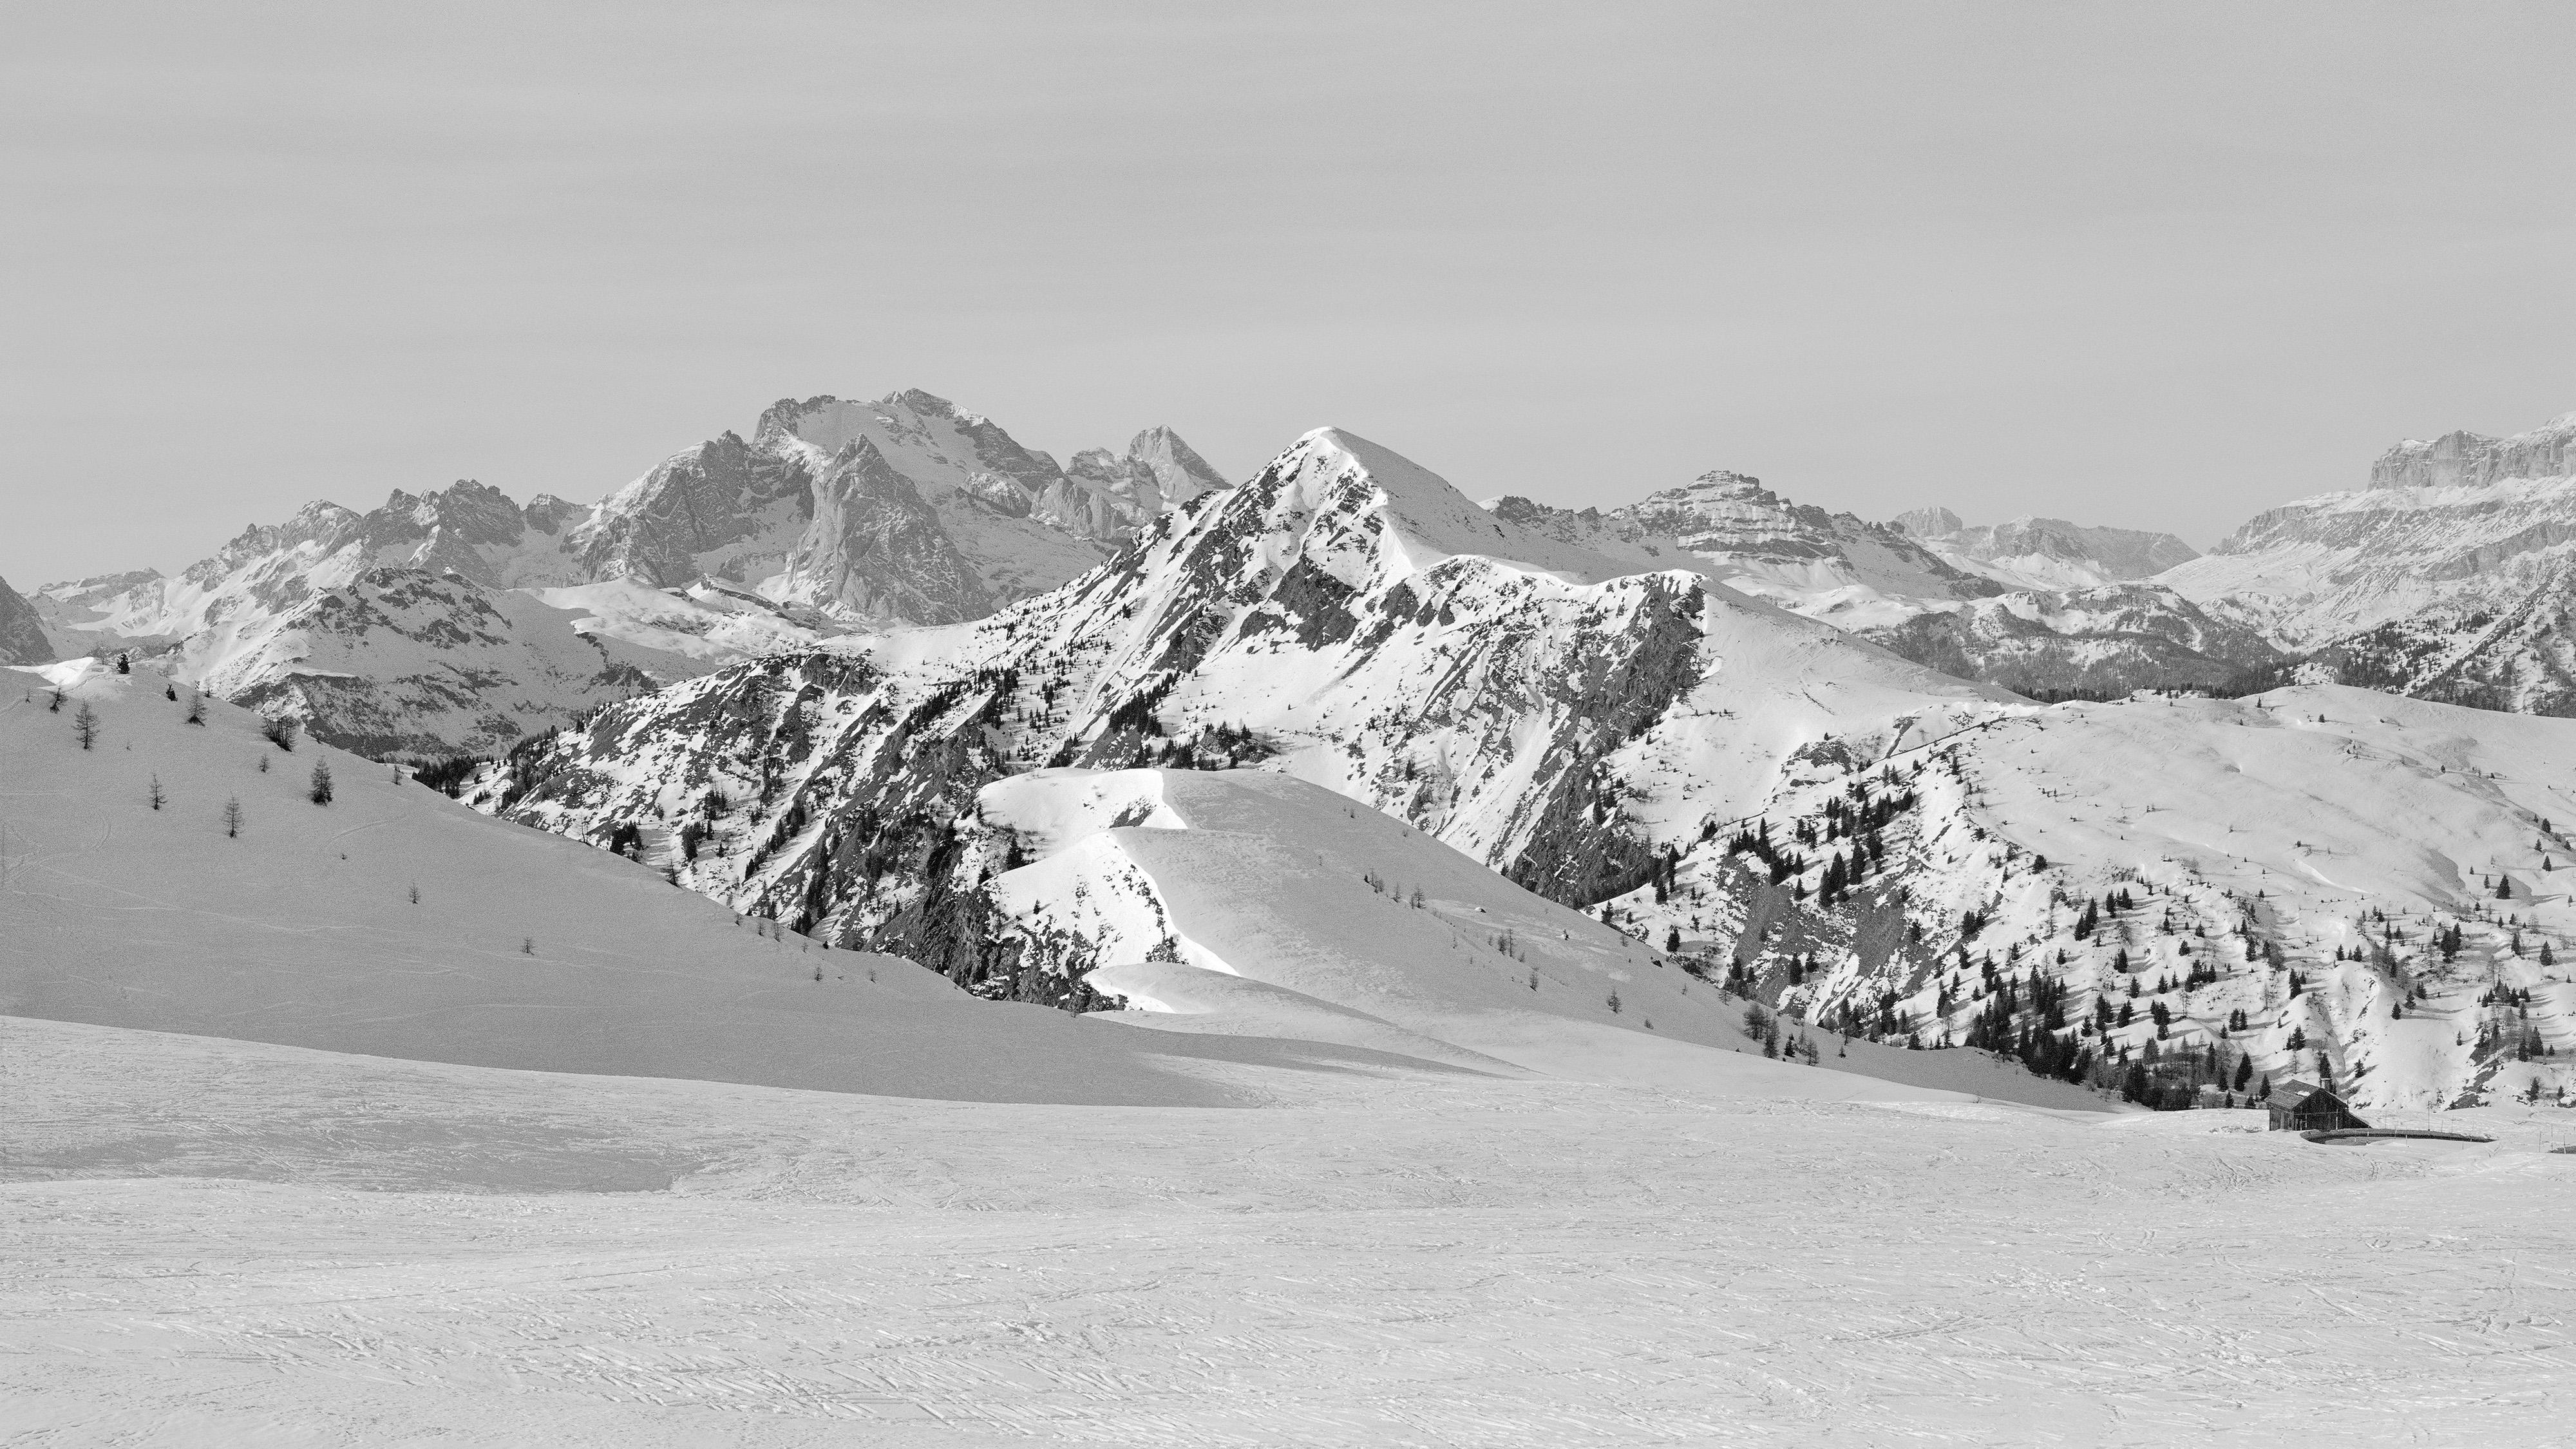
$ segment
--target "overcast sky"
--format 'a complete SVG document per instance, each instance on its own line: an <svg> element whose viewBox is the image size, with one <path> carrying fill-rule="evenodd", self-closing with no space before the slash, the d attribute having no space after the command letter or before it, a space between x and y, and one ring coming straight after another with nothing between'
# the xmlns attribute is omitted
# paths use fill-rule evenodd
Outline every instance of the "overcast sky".
<svg viewBox="0 0 2576 1449"><path fill-rule="evenodd" d="M461 477L588 501L785 395L939 392L1060 456L1168 422L1236 478L1313 425L1348 426L1486 495L1611 506L1718 466L1754 473L1789 497L1875 517L1937 503L1980 521L2027 512L2173 530L2204 547L2262 506L2359 483L2397 437L2528 428L2576 406L2576 6L1763 4L542 6L13 5L0 12L1 572L18 585L146 563L170 571L318 496L360 508Z"/></svg>

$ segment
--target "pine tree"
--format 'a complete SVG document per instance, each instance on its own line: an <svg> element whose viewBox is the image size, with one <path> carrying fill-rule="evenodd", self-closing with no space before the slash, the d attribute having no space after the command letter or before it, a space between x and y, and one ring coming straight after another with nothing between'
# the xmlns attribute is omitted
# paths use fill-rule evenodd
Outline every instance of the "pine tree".
<svg viewBox="0 0 2576 1449"><path fill-rule="evenodd" d="M261 728L261 735L284 752L293 752L298 726L293 719L282 716L271 716L264 719Z"/></svg>
<svg viewBox="0 0 2576 1449"><path fill-rule="evenodd" d="M99 732L98 716L88 703L83 702L75 713L74 733L83 751L92 750Z"/></svg>
<svg viewBox="0 0 2576 1449"><path fill-rule="evenodd" d="M166 795L156 773L150 779L147 796L151 809L156 811L161 810L166 801Z"/></svg>
<svg viewBox="0 0 2576 1449"><path fill-rule="evenodd" d="M311 773L309 785L309 799L316 805L329 805L334 797L332 776L326 760L317 760Z"/></svg>
<svg viewBox="0 0 2576 1449"><path fill-rule="evenodd" d="M238 837L244 822L243 810L237 798L228 799L222 811L222 819L228 838Z"/></svg>

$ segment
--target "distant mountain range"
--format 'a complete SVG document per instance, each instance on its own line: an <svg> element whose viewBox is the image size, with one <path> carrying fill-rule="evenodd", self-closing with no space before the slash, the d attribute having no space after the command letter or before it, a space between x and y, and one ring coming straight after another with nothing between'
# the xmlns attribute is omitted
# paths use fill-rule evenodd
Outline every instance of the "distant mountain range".
<svg viewBox="0 0 2576 1449"><path fill-rule="evenodd" d="M1060 463L947 400L912 390L869 401L822 396L773 404L745 437L730 432L680 452L594 504L540 496L523 504L471 480L360 511L316 501L282 525L252 527L174 579L147 570L47 584L22 597L0 582L0 661L141 650L227 698L299 716L325 737L371 753L429 756L494 750L609 703L763 653L886 628L971 623L1100 568L1163 515L1228 490L1228 483L1168 427ZM1878 523L1790 501L1745 475L1719 471L1605 511L1497 497L1483 507L1500 525L1632 568L1692 570L1738 594L1819 621L1939 671L2041 697L2109 697L2144 688L2240 692L2288 679L2337 680L2486 708L2576 714L2567 541L2576 537L2575 415L2502 440L2464 433L2396 445L2371 468L2368 487L2266 511L2204 557L2171 535L2032 517L1975 526L1938 507Z"/></svg>

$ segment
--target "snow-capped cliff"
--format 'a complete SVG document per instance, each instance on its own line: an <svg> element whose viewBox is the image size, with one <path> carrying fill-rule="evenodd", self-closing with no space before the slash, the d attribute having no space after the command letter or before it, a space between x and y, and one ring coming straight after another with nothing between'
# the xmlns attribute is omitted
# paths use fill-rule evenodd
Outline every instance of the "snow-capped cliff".
<svg viewBox="0 0 2576 1449"><path fill-rule="evenodd" d="M2576 613L2576 479L2566 476L2576 414L2536 431L2500 441L2457 433L2433 443L2402 443L2374 467L2369 489L2311 497L2259 514L2207 555L2157 577L2214 615L2250 626L2284 649L2315 655L2318 674L2421 697L2529 713L2576 714L2576 654L2566 624Z"/></svg>

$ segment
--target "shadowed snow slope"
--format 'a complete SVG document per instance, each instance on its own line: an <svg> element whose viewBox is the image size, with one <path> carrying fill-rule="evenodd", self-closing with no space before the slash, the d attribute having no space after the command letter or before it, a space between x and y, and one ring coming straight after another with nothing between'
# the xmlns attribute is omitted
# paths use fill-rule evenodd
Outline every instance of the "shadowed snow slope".
<svg viewBox="0 0 2576 1449"><path fill-rule="evenodd" d="M723 1079L799 1087L966 1099L1217 1104L1249 1098L1210 1074L1232 1063L1377 1070L1408 1067L1402 1058L1345 1048L1151 1034L1036 1007L978 1001L906 961L825 948L730 912L617 855L481 817L377 765L307 741L284 753L260 737L256 716L217 704L197 727L148 675L118 676L89 661L55 668L70 697L57 712L34 676L19 672L21 699L0 699L0 856L0 1012L484 1066ZM335 772L331 804L309 800L315 764ZM84 751L75 736L80 709L95 712L97 743ZM227 802L239 803L240 835L226 835Z"/></svg>

